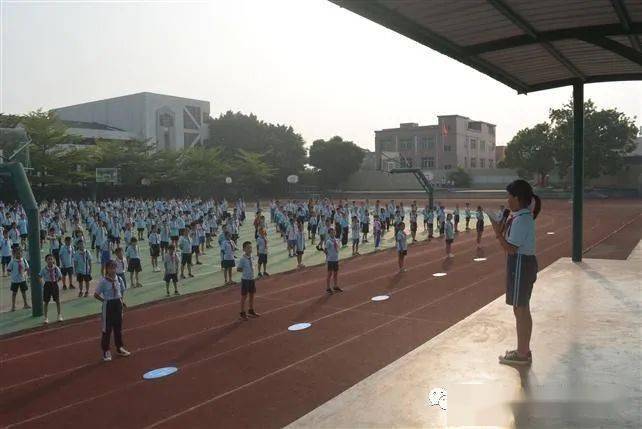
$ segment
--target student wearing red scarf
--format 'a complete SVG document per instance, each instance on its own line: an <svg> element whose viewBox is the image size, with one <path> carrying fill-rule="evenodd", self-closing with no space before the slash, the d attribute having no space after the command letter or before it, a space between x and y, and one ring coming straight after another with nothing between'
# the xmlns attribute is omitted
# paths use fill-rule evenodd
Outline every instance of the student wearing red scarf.
<svg viewBox="0 0 642 429"><path fill-rule="evenodd" d="M10 289L12 293L12 304L11 311L15 311L15 306L17 293L19 289L22 295L25 309L31 308L27 302L26 292L28 288L27 283L27 276L29 273L29 265L22 255L22 250L17 246L14 251L14 258L9 263L6 270L10 273L11 283Z"/></svg>
<svg viewBox="0 0 642 429"><path fill-rule="evenodd" d="M103 361L111 361L110 342L112 330L113 331L116 350L119 355L125 357L130 355L130 352L125 349L122 338L122 316L123 310L126 306L123 297L125 288L120 279L116 274L116 263L111 259L106 265L106 273L97 286L94 295L96 299L102 302L102 333L101 346L103 353Z"/></svg>

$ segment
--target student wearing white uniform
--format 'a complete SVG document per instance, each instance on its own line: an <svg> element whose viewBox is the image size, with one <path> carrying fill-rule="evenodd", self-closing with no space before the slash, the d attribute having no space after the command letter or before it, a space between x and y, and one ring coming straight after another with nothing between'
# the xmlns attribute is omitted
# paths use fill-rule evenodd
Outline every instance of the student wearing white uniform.
<svg viewBox="0 0 642 429"><path fill-rule="evenodd" d="M338 285L339 257L340 242L335 236L335 230L332 228L328 228L328 237L323 250L326 255L327 270L326 285L326 292L331 295L335 292L341 292L343 291ZM331 280L333 278L333 289L330 288Z"/></svg>
<svg viewBox="0 0 642 429"><path fill-rule="evenodd" d="M29 265L22 255L22 250L17 246L14 252L14 258L8 263L7 270L10 274L11 283L10 288L12 295L12 304L11 311L15 311L16 298L18 290L21 292L24 304L24 308L27 309L31 308L28 304L26 294L28 288L27 283L27 276L29 273Z"/></svg>
<svg viewBox="0 0 642 429"><path fill-rule="evenodd" d="M451 258L454 256L451 251L451 247L454 240L455 234L455 229L452 222L452 213L448 213L446 218L445 227L445 233L446 253L446 257Z"/></svg>
<svg viewBox="0 0 642 429"><path fill-rule="evenodd" d="M125 256L127 260L127 269L130 274L130 282L132 288L142 287L143 286L139 281L139 274L142 270L141 259L140 252L138 246L138 241L136 237L132 237L130 244L127 247L125 251Z"/></svg>
<svg viewBox="0 0 642 429"><path fill-rule="evenodd" d="M531 185L525 181L520 179L513 182L507 186L508 198L508 205L513 215L507 223L506 231L502 232L500 223L491 218L491 223L501 246L507 253L506 303L512 306L516 321L517 341L517 349L509 351L498 357L501 364L529 365L532 361L532 354L530 348L530 339L532 331L532 320L529 303L533 287L537 277L538 265L535 253L535 220L541 210L541 201L533 192ZM534 200L534 205L532 211L528 208Z"/></svg>
<svg viewBox="0 0 642 429"><path fill-rule="evenodd" d="M398 228L395 239L396 239L398 255L398 264L400 273L405 272L404 264L407 253L407 236L405 232L405 223L400 221Z"/></svg>
<svg viewBox="0 0 642 429"><path fill-rule="evenodd" d="M269 276L266 270L266 267L268 259L268 245L267 232L265 228L261 228L259 231L259 234L257 238L257 246L258 268L258 277ZM261 266L263 266L263 272L261 272Z"/></svg>
<svg viewBox="0 0 642 429"><path fill-rule="evenodd" d="M46 262L46 266L42 268L39 274L39 278L43 289L44 317L44 324L49 324L48 315L48 305L50 300L53 299L56 304L58 317L58 321L62 321L63 319L61 312L61 307L59 297L59 286L58 282L62 279L62 274L60 269L55 264L55 258L50 254L45 257Z"/></svg>
<svg viewBox="0 0 642 429"><path fill-rule="evenodd" d="M174 290L174 295L179 295L178 286L178 274L179 260L176 254L174 245L170 244L165 255L163 260L165 273L164 276L164 280L166 284L166 296L170 297L169 286L171 280L173 282Z"/></svg>
<svg viewBox="0 0 642 429"><path fill-rule="evenodd" d="M241 320L248 321L248 315L255 318L261 316L254 310L254 297L256 290L252 252L252 244L249 240L242 244L244 253L237 265L237 271L242 273L241 288L241 309L240 316ZM245 302L248 297L249 294L248 313L245 312Z"/></svg>
<svg viewBox="0 0 642 429"><path fill-rule="evenodd" d="M96 299L102 302L102 331L101 346L103 354L103 361L111 361L110 342L112 330L118 355L126 357L132 354L124 348L122 337L122 312L126 305L123 298L126 289L115 272L116 266L115 261L109 261L106 266L106 275L101 279L96 288L94 295Z"/></svg>

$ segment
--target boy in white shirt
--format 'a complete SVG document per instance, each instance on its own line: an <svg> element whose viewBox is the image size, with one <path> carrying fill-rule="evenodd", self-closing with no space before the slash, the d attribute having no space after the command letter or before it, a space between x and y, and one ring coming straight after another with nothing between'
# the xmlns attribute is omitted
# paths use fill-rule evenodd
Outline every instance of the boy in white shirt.
<svg viewBox="0 0 642 429"><path fill-rule="evenodd" d="M165 255L163 260L165 273L164 278L166 285L166 296L169 297L170 295L169 289L170 281L174 282L173 283L174 289L174 295L180 295L177 287L178 283L178 274L179 262L178 257L176 254L174 245L170 244Z"/></svg>
<svg viewBox="0 0 642 429"><path fill-rule="evenodd" d="M14 252L14 257L7 266L7 270L10 274L11 282L10 289L12 293L12 304L11 311L15 311L16 296L19 289L21 292L24 304L23 308L27 309L31 308L27 302L26 292L28 288L27 283L27 276L29 273L29 263L23 258L21 249L17 247Z"/></svg>
<svg viewBox="0 0 642 429"><path fill-rule="evenodd" d="M241 294L241 309L240 316L241 320L248 321L248 315L255 318L260 316L254 309L254 297L256 290L252 255L252 245L250 241L243 242L243 249L244 253L237 265L237 271L242 273ZM245 313L245 302L248 295L249 295L248 314Z"/></svg>
<svg viewBox="0 0 642 429"><path fill-rule="evenodd" d="M46 266L42 268L39 274L39 277L43 287L44 319L44 324L48 324L48 306L49 302L52 298L56 304L58 317L58 321L62 321L61 308L59 297L59 287L58 282L61 280L62 276L61 270L54 264L55 260L53 256L50 254L45 257L46 262Z"/></svg>
<svg viewBox="0 0 642 429"><path fill-rule="evenodd" d="M140 287L144 286L139 282L139 274L142 270L142 268L140 256L140 252L138 246L138 241L136 237L132 237L130 243L127 247L125 251L125 255L127 260L128 271L130 274L130 281L132 285L132 288Z"/></svg>

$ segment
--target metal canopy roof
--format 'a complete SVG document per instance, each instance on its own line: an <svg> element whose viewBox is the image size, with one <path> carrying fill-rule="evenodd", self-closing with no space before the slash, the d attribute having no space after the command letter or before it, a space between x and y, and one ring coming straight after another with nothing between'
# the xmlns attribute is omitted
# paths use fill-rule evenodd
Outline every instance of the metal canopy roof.
<svg viewBox="0 0 642 429"><path fill-rule="evenodd" d="M642 80L642 0L329 0L336 4L461 62L523 93L581 83L634 80Z"/></svg>

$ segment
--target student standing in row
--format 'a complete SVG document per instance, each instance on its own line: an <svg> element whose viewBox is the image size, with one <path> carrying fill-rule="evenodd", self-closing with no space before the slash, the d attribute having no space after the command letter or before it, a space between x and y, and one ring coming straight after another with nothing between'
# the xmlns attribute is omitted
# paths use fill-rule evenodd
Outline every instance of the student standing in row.
<svg viewBox="0 0 642 429"><path fill-rule="evenodd" d="M60 258L60 268L62 275L62 284L63 290L67 290L67 285L66 280L68 277L69 283L69 289L75 289L75 286L73 284L73 261L74 251L73 247L71 243L71 237L67 236L64 241L64 244L60 250L59 256Z"/></svg>
<svg viewBox="0 0 642 429"><path fill-rule="evenodd" d="M225 231L224 236L221 247L222 257L221 265L223 270L224 275L225 285L228 285L236 283L232 279L232 270L235 265L235 261L234 252L235 248L233 243L230 239L230 233L227 231Z"/></svg>
<svg viewBox="0 0 642 429"><path fill-rule="evenodd" d="M4 278L7 274L6 268L11 261L12 257L12 251L11 249L12 245L11 241L8 236L8 231L5 229L2 234L2 237L0 237L0 255L1 261L2 275Z"/></svg>
<svg viewBox="0 0 642 429"><path fill-rule="evenodd" d="M451 246L454 241L455 231L452 221L452 214L449 213L446 218L445 227L445 234L446 252L446 256L449 258L455 257L454 256L451 251Z"/></svg>
<svg viewBox="0 0 642 429"><path fill-rule="evenodd" d="M378 214L374 214L373 227L373 231L375 247L374 249L375 251L379 251L380 250L380 246L382 234L382 224L381 222Z"/></svg>
<svg viewBox="0 0 642 429"><path fill-rule="evenodd" d="M115 258L113 259L116 265L116 274L120 279L124 286L127 290L126 274L128 265L127 266L127 261L124 255L123 249L121 247L117 247L115 251Z"/></svg>
<svg viewBox="0 0 642 429"><path fill-rule="evenodd" d="M11 283L10 288L12 295L12 304L11 311L15 311L16 298L18 290L20 290L24 303L23 308L26 309L32 308L28 304L26 294L28 288L27 283L27 276L29 273L29 265L22 255L22 250L20 247L16 247L14 251L14 258L8 263L7 270L10 274Z"/></svg>
<svg viewBox="0 0 642 429"><path fill-rule="evenodd" d="M258 235L257 240L257 246L258 268L258 277L269 276L266 270L267 263L268 259L268 245L267 232L265 228L261 228ZM261 271L261 267L263 267L263 271Z"/></svg>
<svg viewBox="0 0 642 429"><path fill-rule="evenodd" d="M132 354L124 348L124 344L122 338L122 317L123 309L127 307L123 299L125 288L115 272L116 266L115 261L110 261L106 267L106 273L97 286L93 297L102 302L102 330L101 347L103 354L103 361L112 361L110 349L111 334L113 330L116 350L119 355L125 357Z"/></svg>
<svg viewBox="0 0 642 429"><path fill-rule="evenodd" d="M335 292L342 292L342 289L338 285L339 257L339 246L340 248L339 240L335 238L335 234L334 229L330 228L328 231L328 238L325 244L324 251L326 255L327 270L326 285L326 292L331 295ZM333 278L333 288L329 287Z"/></svg>
<svg viewBox="0 0 642 429"><path fill-rule="evenodd" d="M159 272L160 268L158 265L158 258L160 255L160 235L157 230L155 226L152 226L150 233L148 237L149 248L151 260L152 270L154 272Z"/></svg>
<svg viewBox="0 0 642 429"><path fill-rule="evenodd" d="M164 279L166 286L166 296L169 297L170 293L169 289L170 281L173 282L174 290L174 295L179 295L178 286L178 270L179 264L178 257L176 254L174 245L170 244L164 257Z"/></svg>
<svg viewBox="0 0 642 429"><path fill-rule="evenodd" d="M470 204L466 202L464 211L465 215L465 227L466 231L470 230L469 225L471 219L471 215Z"/></svg>
<svg viewBox="0 0 642 429"><path fill-rule="evenodd" d="M398 259L399 273L401 273L406 271L404 267L405 258L407 254L407 236L405 232L405 223L401 222L398 226L398 228L395 239L396 237L398 255Z"/></svg>
<svg viewBox="0 0 642 429"><path fill-rule="evenodd" d="M241 309L240 316L241 320L248 321L248 315L255 318L261 316L254 310L254 297L256 290L252 255L252 244L249 240L242 244L244 253L242 257L239 260L237 267L237 271L242 273L241 288ZM245 302L249 294L248 313L245 312ZM302 229L300 234L303 234Z"/></svg>
<svg viewBox="0 0 642 429"><path fill-rule="evenodd" d="M92 274L92 257L91 252L84 247L84 241L80 241L78 244L78 248L74 255L73 261L74 263L74 271L76 274L79 287L79 293L78 297L88 297L89 285L92 279L91 272ZM83 296L83 284L85 287L85 291Z"/></svg>
<svg viewBox="0 0 642 429"><path fill-rule="evenodd" d="M139 274L142 270L142 268L140 256L140 252L138 246L138 241L136 237L132 237L130 244L126 247L125 254L127 261L127 267L130 277L131 287L134 288L142 287L143 286L139 281Z"/></svg>
<svg viewBox="0 0 642 429"><path fill-rule="evenodd" d="M61 280L62 276L61 270L55 264L55 258L49 253L45 258L46 266L41 269L39 276L43 289L44 317L44 324L49 324L48 315L48 304L52 298L56 304L58 317L58 321L64 321L61 312L61 306L59 298L59 286L58 282Z"/></svg>
<svg viewBox="0 0 642 429"><path fill-rule="evenodd" d="M481 239L483 234L484 228L484 215L483 210L481 206L477 206L476 216L476 220L477 218L476 225L477 236L476 240L477 244L477 249L481 249Z"/></svg>
<svg viewBox="0 0 642 429"><path fill-rule="evenodd" d="M428 228L428 240L431 240L434 236L434 209L435 208L431 207L426 214L427 218L426 220Z"/></svg>
<svg viewBox="0 0 642 429"><path fill-rule="evenodd" d="M189 233L188 228L185 228L182 233L178 242L181 254L181 279L185 279L184 271L186 266L188 270L188 276L193 277L191 270L192 266L192 243L189 237Z"/></svg>
<svg viewBox="0 0 642 429"><path fill-rule="evenodd" d="M303 257L305 248L305 234L303 225L303 221L298 221L297 224L296 245L295 246L297 261L297 268L300 269L306 267L302 262Z"/></svg>
<svg viewBox="0 0 642 429"><path fill-rule="evenodd" d="M360 229L359 222L357 216L353 216L352 219L351 229L352 239L352 256L355 256L359 255Z"/></svg>

